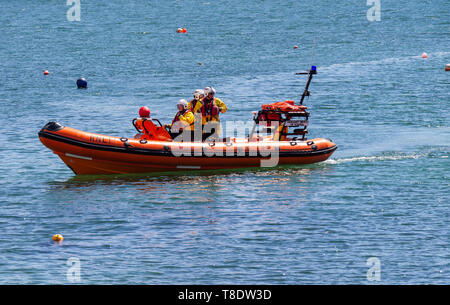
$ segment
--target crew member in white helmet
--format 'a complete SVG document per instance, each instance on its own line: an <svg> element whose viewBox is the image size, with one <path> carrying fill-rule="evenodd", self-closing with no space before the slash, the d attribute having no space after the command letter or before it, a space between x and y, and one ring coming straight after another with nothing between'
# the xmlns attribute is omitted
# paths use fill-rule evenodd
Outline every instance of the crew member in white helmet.
<svg viewBox="0 0 450 305"><path fill-rule="evenodd" d="M178 111L175 116L171 124L165 125L166 127L170 127L172 133L179 133L183 131L184 130L193 130L194 118L194 116L192 112L189 108L189 104L186 99L182 99L178 101L177 105Z"/></svg>
<svg viewBox="0 0 450 305"><path fill-rule="evenodd" d="M199 110L202 106L203 105L203 101L202 101L205 95L204 92L204 90L200 89L196 89L193 95L194 99L190 101L189 106L189 108L194 114L199 112Z"/></svg>
<svg viewBox="0 0 450 305"><path fill-rule="evenodd" d="M204 90L203 106L199 110L202 116L202 120L203 140L212 137L212 139L217 138L220 132L220 124L219 113L224 113L227 111L227 107L224 102L215 96L216 90L212 87L206 87Z"/></svg>

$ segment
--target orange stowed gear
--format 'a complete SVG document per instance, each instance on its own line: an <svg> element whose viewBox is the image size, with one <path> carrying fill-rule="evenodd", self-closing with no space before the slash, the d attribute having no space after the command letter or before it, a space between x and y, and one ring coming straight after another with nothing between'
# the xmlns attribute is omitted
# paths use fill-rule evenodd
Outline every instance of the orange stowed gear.
<svg viewBox="0 0 450 305"><path fill-rule="evenodd" d="M299 112L304 111L308 108L307 107L302 105L295 105L295 102L291 100L286 100L288 101L277 102L269 104L262 105L262 109L265 110L271 110L285 112Z"/></svg>
<svg viewBox="0 0 450 305"><path fill-rule="evenodd" d="M144 118L140 117L136 118L135 125L138 130L143 133L141 139L159 141L170 141L172 140L168 132L163 127L157 126L148 118Z"/></svg>
<svg viewBox="0 0 450 305"><path fill-rule="evenodd" d="M265 121L269 123L273 121L281 121L282 119L282 117L280 113L272 111L263 111L265 112L261 112L258 117L258 121Z"/></svg>
<svg viewBox="0 0 450 305"><path fill-rule="evenodd" d="M152 121L150 117L150 110L145 106L140 108L139 113L140 117L133 120L135 126L138 131L144 135L140 139L162 141L170 141L172 140L168 132L162 127L157 127Z"/></svg>

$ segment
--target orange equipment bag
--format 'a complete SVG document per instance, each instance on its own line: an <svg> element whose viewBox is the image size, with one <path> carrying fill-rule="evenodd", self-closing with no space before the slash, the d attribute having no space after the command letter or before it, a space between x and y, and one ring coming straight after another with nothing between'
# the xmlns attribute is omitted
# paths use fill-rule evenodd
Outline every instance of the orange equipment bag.
<svg viewBox="0 0 450 305"><path fill-rule="evenodd" d="M302 105L295 105L295 101L289 100L262 105L262 109L265 110L269 110L285 112L301 112L307 109L307 107Z"/></svg>
<svg viewBox="0 0 450 305"><path fill-rule="evenodd" d="M172 139L167 131L161 126L157 126L149 119L141 118L137 118L134 123L135 126L138 131L143 133L142 139L150 140L163 141L172 141Z"/></svg>

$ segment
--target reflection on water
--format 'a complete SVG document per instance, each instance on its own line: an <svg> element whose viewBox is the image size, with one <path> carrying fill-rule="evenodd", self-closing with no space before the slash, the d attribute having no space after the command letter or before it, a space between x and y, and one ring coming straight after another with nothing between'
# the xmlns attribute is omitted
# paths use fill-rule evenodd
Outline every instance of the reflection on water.
<svg viewBox="0 0 450 305"><path fill-rule="evenodd" d="M279 205L277 209L290 202L302 202L315 186L312 181L326 179L325 177L333 172L333 165L317 164L305 166L289 166L270 169L224 170L204 172L200 171L187 172L144 175L86 176L77 176L62 182L49 182L46 194L49 200L56 202L63 202L77 209L83 207L90 210L101 209L118 209L117 202L129 207L131 213L135 213L136 209L162 204L167 207L182 206L186 208L192 205L204 204L208 207L226 205L233 206L240 203L251 204L258 203L262 206L269 204L271 209Z"/></svg>
<svg viewBox="0 0 450 305"><path fill-rule="evenodd" d="M181 185L187 184L191 187L201 187L206 182L212 184L219 184L223 181L229 181L238 177L269 177L274 181L282 181L284 177L297 177L299 182L305 182L308 175L314 172L319 172L322 170L330 170L331 166L323 164L295 165L280 166L273 168L228 169L222 170L201 170L154 173L140 174L97 175L83 175L75 176L63 182L55 181L47 182L53 188L69 188L88 187L98 185L113 185L131 184L135 186L148 186L149 183L163 185L167 183L177 183Z"/></svg>

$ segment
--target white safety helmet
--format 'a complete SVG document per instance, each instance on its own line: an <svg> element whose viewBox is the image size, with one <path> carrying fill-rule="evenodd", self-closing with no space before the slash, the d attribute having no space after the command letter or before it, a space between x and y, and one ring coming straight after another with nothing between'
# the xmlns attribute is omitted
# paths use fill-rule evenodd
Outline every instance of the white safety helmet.
<svg viewBox="0 0 450 305"><path fill-rule="evenodd" d="M206 96L212 93L212 95L215 95L216 91L213 87L206 87L204 90L205 96Z"/></svg>
<svg viewBox="0 0 450 305"><path fill-rule="evenodd" d="M177 107L180 108L179 106L181 105L183 109L187 109L188 108L188 104L187 100L183 99L180 99L177 104Z"/></svg>
<svg viewBox="0 0 450 305"><path fill-rule="evenodd" d="M197 100L201 99L202 94L204 97L205 93L204 90L200 89L196 89L194 92L194 98Z"/></svg>

